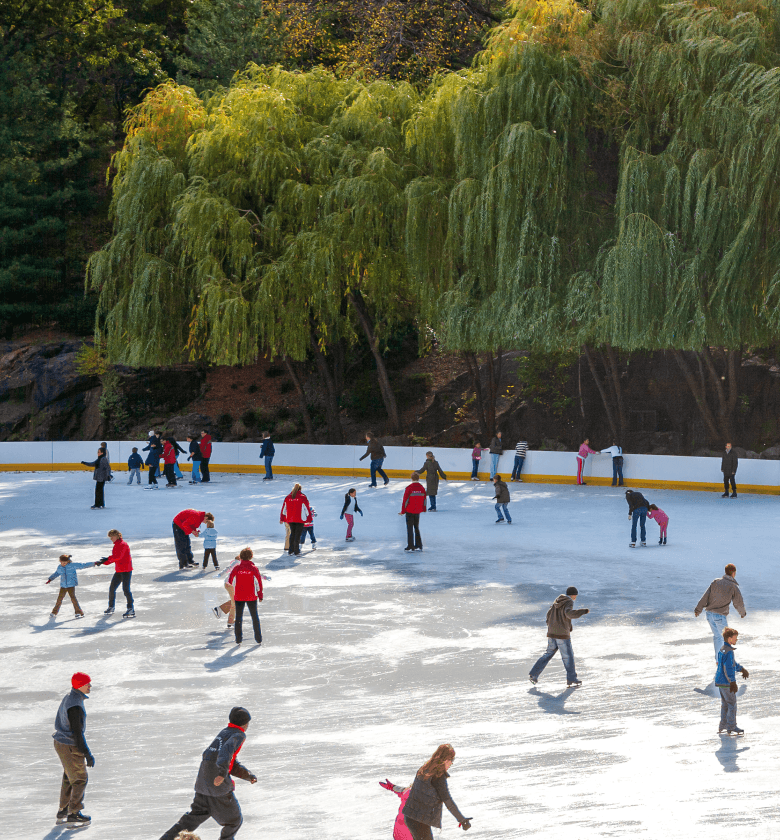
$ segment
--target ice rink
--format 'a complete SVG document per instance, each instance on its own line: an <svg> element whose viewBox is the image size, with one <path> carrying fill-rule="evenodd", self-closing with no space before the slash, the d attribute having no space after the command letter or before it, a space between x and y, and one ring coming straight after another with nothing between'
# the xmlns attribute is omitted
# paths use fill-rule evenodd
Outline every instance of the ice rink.
<svg viewBox="0 0 780 840"><path fill-rule="evenodd" d="M440 742L452 742L457 752L449 787L462 812L474 820L468 837L673 838L726 835L779 838L780 705L777 580L777 497L645 491L670 516L668 546L658 547L658 525L648 521L648 547L629 550L628 509L621 488L511 484L513 525L494 525L493 488L485 482L441 482L437 512L422 515L423 553L405 554L405 522L398 514L405 481L371 491L364 479L302 477L303 488L316 510L317 551L287 558L278 512L294 478L216 474L211 485L150 492L127 484L124 471L106 489L106 510L91 511L93 481L83 472L0 474L3 692L1 762L9 837L48 840L73 834L54 824L61 774L51 737L55 712L76 669L92 675L86 736L97 762L91 773L84 810L94 818L89 835L100 840L157 840L189 806L201 753L225 724L230 707L244 704L254 716L240 759L260 779L255 786L236 780L245 840L390 840L399 799L376 784L385 778L404 785ZM256 648L247 629L242 647L209 610L226 594L214 571L178 571L171 531L172 516L188 507L215 513L222 567L246 544L270 580L260 607L264 643ZM741 634L736 658L751 671L746 691L740 688L738 722L747 731L743 738L717 736L720 701L713 696L714 650L706 619L692 616L698 598L729 561L736 563L748 618L729 617ZM44 585L63 551L82 562L110 554L109 528L121 529L133 553L136 619L123 620L124 600L119 589L116 615L103 617L111 567L79 571L78 594L87 617L76 621L67 598L56 621L49 618L58 584ZM570 584L581 590L577 605L592 612L574 623L573 644L582 688L567 689L564 667L556 656L534 688L526 674L546 646L545 614L552 600ZM347 488L355 485L365 517L356 517L355 543L345 543L339 515ZM441 837L463 836L445 809ZM211 820L198 831L203 840L216 840L220 830ZM202 558L202 541L193 539L196 558Z"/></svg>

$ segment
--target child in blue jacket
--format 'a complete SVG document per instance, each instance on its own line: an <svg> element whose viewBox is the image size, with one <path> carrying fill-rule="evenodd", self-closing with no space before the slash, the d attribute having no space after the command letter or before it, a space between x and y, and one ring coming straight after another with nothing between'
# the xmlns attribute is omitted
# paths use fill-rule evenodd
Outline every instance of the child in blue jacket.
<svg viewBox="0 0 780 840"><path fill-rule="evenodd" d="M134 476L137 480L137 484L141 485L140 471L143 467L143 460L138 453L138 448L133 446L132 453L128 459L129 480L128 485L132 484Z"/></svg>
<svg viewBox="0 0 780 840"><path fill-rule="evenodd" d="M62 554L59 559L59 565L55 571L44 583L49 584L54 578L61 577L60 589L56 603L51 613L51 617L56 617L66 594L70 596L74 609L76 618L84 617L84 613L80 606L76 597L75 589L78 584L77 570L96 566L94 562L73 563L71 555Z"/></svg>
<svg viewBox="0 0 780 840"><path fill-rule="evenodd" d="M214 526L214 518L204 518L204 530L202 531L204 550L203 569L207 569L209 557L211 557L215 569L219 569L218 561L216 551L218 533Z"/></svg>
<svg viewBox="0 0 780 840"><path fill-rule="evenodd" d="M718 731L720 735L725 729L729 735L743 735L745 731L738 727L736 722L737 700L737 693L736 672L741 672L744 680L748 678L748 671L736 661L734 653L738 637L738 631L727 626L722 632L724 644L717 656L717 669L715 679L715 684L719 689L721 697L721 717Z"/></svg>

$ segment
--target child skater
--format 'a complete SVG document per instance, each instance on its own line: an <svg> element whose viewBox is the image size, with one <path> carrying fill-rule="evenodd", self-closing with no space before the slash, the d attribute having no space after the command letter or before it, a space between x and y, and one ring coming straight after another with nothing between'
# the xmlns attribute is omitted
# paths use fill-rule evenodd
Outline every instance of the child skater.
<svg viewBox="0 0 780 840"><path fill-rule="evenodd" d="M140 472L143 467L143 460L138 453L138 448L133 446L132 453L128 459L129 480L128 485L132 484L134 476L137 480L137 484L141 484Z"/></svg>
<svg viewBox="0 0 780 840"><path fill-rule="evenodd" d="M721 717L718 730L719 735L725 730L730 735L743 735L745 731L737 726L736 718L737 710L737 693L736 672L741 672L743 679L747 680L749 675L747 670L736 661L734 653L738 639L738 631L732 628L726 627L722 633L724 643L717 655L717 668L715 680L715 684L718 688L721 696Z"/></svg>
<svg viewBox="0 0 780 840"><path fill-rule="evenodd" d="M115 571L110 583L108 605L103 615L110 615L114 613L116 591L121 583L126 600L127 609L122 618L131 618L135 617L133 596L130 587L133 569L131 555L127 543L123 540L121 532L112 528L106 535L112 540L113 546L111 556L100 559L95 565L97 566L115 564Z"/></svg>
<svg viewBox="0 0 780 840"><path fill-rule="evenodd" d="M355 540L352 531L354 523L354 513L358 513L363 517L363 513L358 504L355 488L350 488L345 495L344 503L340 517L342 520L346 518L347 524L346 541L351 542ZM350 503L354 503L353 509L353 513L347 513Z"/></svg>
<svg viewBox="0 0 780 840"><path fill-rule="evenodd" d="M667 545L667 528L669 520L668 515L654 504L650 504L649 507L648 518L653 519L658 523L660 530L659 545Z"/></svg>
<svg viewBox="0 0 780 840"><path fill-rule="evenodd" d="M203 566L204 571L207 568L209 557L211 557L215 569L219 569L218 561L216 551L217 539L218 533L214 527L214 519L209 517L204 518L203 545L204 549Z"/></svg>
<svg viewBox="0 0 780 840"><path fill-rule="evenodd" d="M78 584L77 570L95 566L96 564L92 562L72 563L72 555L64 554L59 556L59 565L55 571L44 583L48 584L56 577L61 577L60 589L56 603L51 613L51 617L56 617L66 594L69 595L74 608L76 618L82 618L84 613L78 602L75 591Z"/></svg>
<svg viewBox="0 0 780 840"><path fill-rule="evenodd" d="M314 533L313 518L317 516L316 512L313 506L309 505L309 513L303 524L303 528L300 539L300 546L303 546L307 533L310 537L311 547L312 550L316 550L316 543L317 541Z"/></svg>
<svg viewBox="0 0 780 840"><path fill-rule="evenodd" d="M414 840L406 824L403 813L403 809L409 796L411 790L411 786L403 787L395 785L387 779L383 782L379 782L380 786L395 793L401 799L399 810L395 821L393 833L393 840Z"/></svg>

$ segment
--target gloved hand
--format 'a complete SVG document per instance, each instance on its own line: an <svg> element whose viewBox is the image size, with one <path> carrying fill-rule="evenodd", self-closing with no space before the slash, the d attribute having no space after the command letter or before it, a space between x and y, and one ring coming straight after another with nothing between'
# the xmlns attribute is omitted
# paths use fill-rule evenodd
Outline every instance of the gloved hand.
<svg viewBox="0 0 780 840"><path fill-rule="evenodd" d="M86 756L86 763L89 768L93 768L95 765L95 760L94 756L90 753L89 752Z"/></svg>
<svg viewBox="0 0 780 840"><path fill-rule="evenodd" d="M695 608L694 613L695 617L697 617L700 615L701 611L696 609Z"/></svg>
<svg viewBox="0 0 780 840"><path fill-rule="evenodd" d="M359 511L361 518L363 515L363 514L362 510L360 511Z"/></svg>
<svg viewBox="0 0 780 840"><path fill-rule="evenodd" d="M393 790L394 786L389 780L390 779L387 779L383 782L379 782L380 786L388 790Z"/></svg>
<svg viewBox="0 0 780 840"><path fill-rule="evenodd" d="M742 675L745 680L749 678L749 672L743 667L741 671Z"/></svg>
<svg viewBox="0 0 780 840"><path fill-rule="evenodd" d="M344 518L344 514L341 514L340 516L340 520L343 520Z"/></svg>
<svg viewBox="0 0 780 840"><path fill-rule="evenodd" d="M249 781L251 784L255 784L258 781L256 776L252 775L251 777L250 775Z"/></svg>
<svg viewBox="0 0 780 840"><path fill-rule="evenodd" d="M590 611L589 608L586 608L584 612L584 614L589 614Z"/></svg>
<svg viewBox="0 0 780 840"><path fill-rule="evenodd" d="M45 584L47 584L51 583L51 580L49 579L48 578L45 582Z"/></svg>
<svg viewBox="0 0 780 840"><path fill-rule="evenodd" d="M738 689L738 687L736 681L732 681L729 685L730 691L733 693L737 693Z"/></svg>
<svg viewBox="0 0 780 840"><path fill-rule="evenodd" d="M459 824L459 828L460 827L465 831L469 830L471 826L471 820L470 818L466 818L463 822Z"/></svg>

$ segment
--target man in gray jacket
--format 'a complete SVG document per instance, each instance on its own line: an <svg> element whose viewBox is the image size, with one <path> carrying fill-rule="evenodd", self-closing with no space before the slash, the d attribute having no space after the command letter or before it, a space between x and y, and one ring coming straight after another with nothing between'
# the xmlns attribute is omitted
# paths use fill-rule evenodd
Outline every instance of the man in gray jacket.
<svg viewBox="0 0 780 840"><path fill-rule="evenodd" d="M236 776L254 784L258 779L237 760L237 755L244 743L251 716L244 707L234 707L230 713L228 726L222 730L204 752L195 785L195 796L189 812L185 814L159 840L174 840L181 831L193 831L210 817L223 827L219 840L231 840L235 837L243 822L240 806L234 794L235 786L230 776Z"/></svg>
<svg viewBox="0 0 780 840"><path fill-rule="evenodd" d="M578 595L578 590L572 586L567 589L566 593L558 596L548 611L546 618L548 629L547 635L548 639L547 651L539 658L529 673L529 679L533 684L537 683L540 675L557 650L560 650L561 656L567 675L567 683L569 687L578 686L583 683L577 677L571 640L572 625L571 620L580 617L589 613L589 609L574 609L574 603Z"/></svg>
<svg viewBox="0 0 780 840"><path fill-rule="evenodd" d="M732 603L742 618L747 617L739 585L735 578L736 568L735 564L727 564L724 576L712 582L694 609L694 613L697 618L703 609L712 631L716 660L723 643L723 631L728 625L727 617Z"/></svg>

